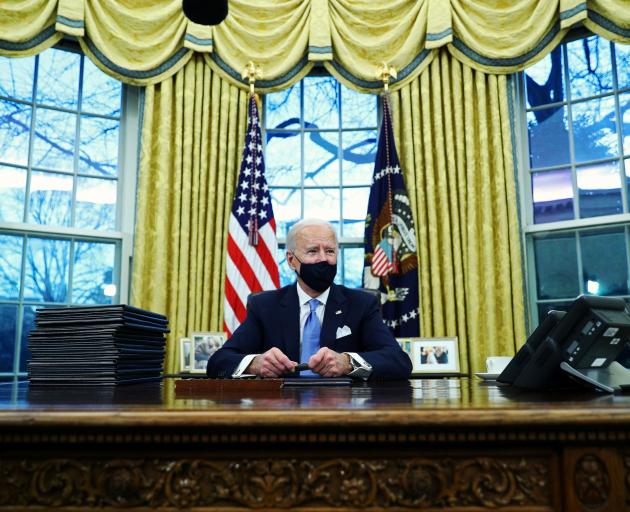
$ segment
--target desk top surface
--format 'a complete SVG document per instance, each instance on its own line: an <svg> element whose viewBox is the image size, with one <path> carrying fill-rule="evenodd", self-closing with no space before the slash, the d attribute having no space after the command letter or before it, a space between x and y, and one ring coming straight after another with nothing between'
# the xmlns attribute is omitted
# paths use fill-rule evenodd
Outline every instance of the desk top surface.
<svg viewBox="0 0 630 512"><path fill-rule="evenodd" d="M412 380L403 382L370 384L360 383L344 387L312 387L240 392L234 391L214 391L184 392L176 391L173 379L168 379L161 383L113 387L49 389L29 387L27 383L0 383L0 426L91 424L173 426L180 424L223 425L238 423L242 425L276 425L300 423L326 425L351 424L376 426L380 424L396 425L455 426L463 422L469 425L562 425L570 421L593 425L630 426L630 395L611 395L588 390L573 390L526 392L507 386L465 378Z"/></svg>

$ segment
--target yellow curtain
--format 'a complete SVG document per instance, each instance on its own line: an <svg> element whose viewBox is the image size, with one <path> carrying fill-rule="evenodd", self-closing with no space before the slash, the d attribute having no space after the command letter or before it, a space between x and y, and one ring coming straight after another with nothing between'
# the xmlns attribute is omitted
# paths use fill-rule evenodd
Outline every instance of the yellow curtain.
<svg viewBox="0 0 630 512"><path fill-rule="evenodd" d="M21 2L17 2L9 0L0 0L0 55L11 56L30 56L35 55L51 47L63 38L63 33L56 31L54 25L57 8L57 0L28 0Z"/></svg>
<svg viewBox="0 0 630 512"><path fill-rule="evenodd" d="M412 83L392 94L395 133L408 191L416 217L420 283L422 336L459 336L462 371L485 371L485 358L489 355L512 355L525 338L523 282L511 136L507 77L475 71L455 59L444 49L429 67Z"/></svg>
<svg viewBox="0 0 630 512"><path fill-rule="evenodd" d="M76 36L86 54L107 73L126 82L141 85L155 84L173 75L196 53L203 54L208 65L226 80L245 89L247 84L240 74L251 59L263 68L263 77L258 83L259 93L287 88L306 74L315 62L322 62L337 79L358 90L375 91L382 86L375 76L375 67L382 62L395 66L400 72L392 84L393 90L409 84L429 65L437 50L445 47L457 59L475 69L495 73L513 73L543 58L561 40L570 28L582 23L593 32L621 43L630 43L630 2L624 0L390 0L230 0L228 18L216 27L205 27L191 22L184 17L179 0L0 0L0 55L32 55L52 45L65 34Z"/></svg>
<svg viewBox="0 0 630 512"><path fill-rule="evenodd" d="M222 330L222 321L227 225L246 124L247 97L244 92L228 84L206 66L201 56L196 56L178 73L157 85L146 87L142 133L142 145L138 184L132 296L131 302L137 306L168 315L171 330L167 346L167 372L178 371L176 340L194 330Z"/></svg>
<svg viewBox="0 0 630 512"><path fill-rule="evenodd" d="M287 0L280 2L276 0L259 0L255 2L238 0L229 2L229 14L224 22L213 28L213 52L205 55L207 63L224 78L236 85L243 85L241 74L246 65L251 60L263 68L263 78L257 82L257 90L261 92L271 89L284 88L300 80L312 68L312 63L305 58L309 45L311 2L302 0Z"/></svg>
<svg viewBox="0 0 630 512"><path fill-rule="evenodd" d="M376 2L372 0L329 0L331 43L334 50L331 58L325 62L325 66L333 76L350 87L367 92L382 88L382 82L376 77L376 66L382 62L395 66L399 73L398 87L411 80L429 64L434 55L433 51L425 49L429 7L430 2L426 0L397 0L386 2Z"/></svg>

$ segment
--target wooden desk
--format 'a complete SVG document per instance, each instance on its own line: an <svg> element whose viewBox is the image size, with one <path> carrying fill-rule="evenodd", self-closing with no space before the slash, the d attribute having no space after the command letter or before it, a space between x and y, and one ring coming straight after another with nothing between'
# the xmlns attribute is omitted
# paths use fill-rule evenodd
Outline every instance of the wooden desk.
<svg viewBox="0 0 630 512"><path fill-rule="evenodd" d="M581 392L527 393L467 379L451 379L340 388L288 389L244 392L224 391L176 395L172 380L157 386L131 386L114 389L29 390L26 385L0 384L0 509L36 507L165 508L366 509L462 510L516 510L617 511L630 509L630 397Z"/></svg>

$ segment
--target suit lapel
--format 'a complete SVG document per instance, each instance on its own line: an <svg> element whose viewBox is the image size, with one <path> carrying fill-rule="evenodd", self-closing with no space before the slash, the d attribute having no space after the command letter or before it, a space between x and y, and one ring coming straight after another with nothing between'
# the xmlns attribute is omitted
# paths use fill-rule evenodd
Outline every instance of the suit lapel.
<svg viewBox="0 0 630 512"><path fill-rule="evenodd" d="M336 346L336 334L337 328L343 326L347 310L346 298L342 290L339 286L332 284L326 305L320 340L320 345L335 350Z"/></svg>
<svg viewBox="0 0 630 512"><path fill-rule="evenodd" d="M283 327L283 341L284 347L280 349L290 360L299 362L300 358L300 351L299 344L300 336L299 317L300 313L298 297L296 288L297 282L294 285L289 287L280 302L280 316Z"/></svg>

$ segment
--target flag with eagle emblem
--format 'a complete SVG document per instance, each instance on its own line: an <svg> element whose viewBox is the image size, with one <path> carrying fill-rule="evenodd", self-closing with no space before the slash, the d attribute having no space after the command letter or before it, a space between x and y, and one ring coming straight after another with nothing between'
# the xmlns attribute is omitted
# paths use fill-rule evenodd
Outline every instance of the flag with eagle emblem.
<svg viewBox="0 0 630 512"><path fill-rule="evenodd" d="M419 337L418 265L414 222L395 145L388 97L385 95L383 101L383 118L379 136L378 146L365 226L365 249L364 288L380 289L383 315L385 322L396 337Z"/></svg>

